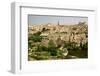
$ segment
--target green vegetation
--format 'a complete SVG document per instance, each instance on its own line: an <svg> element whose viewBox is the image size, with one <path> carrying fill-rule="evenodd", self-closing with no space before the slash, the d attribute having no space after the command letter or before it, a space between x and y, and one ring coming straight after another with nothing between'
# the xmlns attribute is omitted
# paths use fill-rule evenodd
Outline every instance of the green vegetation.
<svg viewBox="0 0 100 76"><path fill-rule="evenodd" d="M54 59L58 59L56 58L60 59L65 58L67 59L70 55L75 56L81 58L87 58L88 54L87 56L87 52L88 48L87 49L88 43L82 44L81 42L79 47L78 45L77 47L77 43L71 42L69 42L65 43L63 47L62 46L58 47L56 46L53 40L49 40L48 45L48 47L47 47L43 45L39 44L36 46L32 47L31 43L29 43L29 48L32 48L28 50L30 51L27 51L32 54L29 54L29 60L33 59L34 60L43 60ZM66 48L67 49L69 53L68 52L68 56L63 56L63 50ZM33 41L34 43L34 40Z"/></svg>
<svg viewBox="0 0 100 76"><path fill-rule="evenodd" d="M41 32L36 32L38 33L33 34L28 38L29 40L30 42L30 40L34 42L41 42L42 40L42 36L40 36Z"/></svg>
<svg viewBox="0 0 100 76"><path fill-rule="evenodd" d="M30 48L28 52L31 52L32 54L29 55L29 61L32 57L34 60L39 60L43 59L41 60L50 59L53 57L56 58L53 56L57 56L57 49L53 41L54 40L50 40L48 44L48 47L44 46L39 44L39 45L33 47L36 47L36 50L35 48L33 52L33 48L32 50L32 53L31 51L31 50ZM31 47L32 48L31 45L29 45L29 48Z"/></svg>
<svg viewBox="0 0 100 76"><path fill-rule="evenodd" d="M66 43L64 47L68 49L69 53L69 55L78 56L76 57L83 58L87 58L88 56L88 51L87 53L88 47L88 43L82 44L81 42L79 47L78 45L77 47L77 44L73 42L74 43L68 42L70 43Z"/></svg>
<svg viewBox="0 0 100 76"><path fill-rule="evenodd" d="M43 60L58 59L69 59L84 58L88 58L88 40L87 42L88 35L88 31L86 26L83 26L86 24L82 23L79 23L77 26L79 27L73 27L71 26L69 31L66 31L66 29L63 29L63 31L60 31L60 32L56 30L56 27L52 29L53 28L48 29L50 28L45 28L43 27L40 31L36 31L33 33L28 34L28 59L29 61L36 60ZM68 26L67 29L69 28ZM59 27L58 25L57 27ZM75 40L76 38L76 42Z"/></svg>

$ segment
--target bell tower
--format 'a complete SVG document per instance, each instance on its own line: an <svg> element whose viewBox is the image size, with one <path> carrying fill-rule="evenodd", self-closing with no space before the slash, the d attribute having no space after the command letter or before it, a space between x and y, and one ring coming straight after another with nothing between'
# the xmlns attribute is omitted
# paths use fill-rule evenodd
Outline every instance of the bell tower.
<svg viewBox="0 0 100 76"><path fill-rule="evenodd" d="M58 20L57 26L58 25L60 25Z"/></svg>

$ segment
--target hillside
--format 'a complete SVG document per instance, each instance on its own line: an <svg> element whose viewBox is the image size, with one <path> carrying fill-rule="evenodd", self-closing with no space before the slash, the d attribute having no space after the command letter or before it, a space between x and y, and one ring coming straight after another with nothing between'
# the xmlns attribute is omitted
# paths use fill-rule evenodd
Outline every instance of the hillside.
<svg viewBox="0 0 100 76"><path fill-rule="evenodd" d="M28 49L29 55L29 60L41 60L41 58L44 59L56 59L71 58L67 56L75 56L76 59L76 57L83 58L87 58L87 50L88 44L87 46L88 42L88 28L87 24L83 23L81 23L73 25L55 25L48 23L49 24L41 25L32 25L28 27L28 41L29 45L28 43L29 47L28 46L29 51ZM49 52L47 52L51 50L49 49L48 51L48 47L54 48L55 46L56 51L60 49L62 48L63 51L64 49L68 51L65 52L68 52L68 55L64 57L64 56L61 57L57 56L57 52L56 53L56 55L53 55ZM44 58L40 57L40 59L35 59L34 55L32 58L31 56L36 54L36 53L40 54L45 53L43 54ZM80 52L79 51L79 50L83 51L82 53ZM76 52L73 52L73 50L76 50ZM42 49L45 48L45 50ZM44 55L46 54L47 56ZM50 43L51 41L51 45ZM45 58L46 57L48 58Z"/></svg>

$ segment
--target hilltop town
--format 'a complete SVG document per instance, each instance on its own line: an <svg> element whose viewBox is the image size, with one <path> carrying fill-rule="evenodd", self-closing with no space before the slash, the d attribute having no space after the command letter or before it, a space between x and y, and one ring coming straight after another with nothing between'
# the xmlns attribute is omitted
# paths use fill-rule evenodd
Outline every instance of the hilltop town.
<svg viewBox="0 0 100 76"><path fill-rule="evenodd" d="M37 51L36 51L38 48L38 52L38 53L42 53L45 52L46 54L50 54L45 56L45 53L44 56L44 60L46 56L48 60L49 59L56 59L57 57L61 59L64 58L71 58L67 56L63 57L65 56L60 57L56 55L58 54L54 55L52 55L52 57L50 53L47 53L48 50L46 51L44 51L43 48L40 47L43 46L48 49L49 48L48 47L52 46L56 48L56 52L57 50L62 48L62 51L65 47L67 51L67 52L72 51L74 49L78 51L78 50L82 50L83 52L83 50L86 52L79 53L79 54L81 54L83 53L83 55L81 55L76 54L70 52L70 54L74 54L74 56L77 58L78 55L79 56L81 57L79 58L84 58L86 57L87 59L87 52L88 44L87 46L88 40L88 25L84 22L79 22L78 24L70 25L61 25L60 26L59 21L57 25L49 23L48 24L40 25L29 25L28 28L28 42L29 46L28 48L29 56L29 60L38 60L34 58L36 57L31 55L35 55ZM40 58L41 61L42 57L41 59L42 55ZM50 44L51 41L51 46ZM43 51L39 51L40 50L41 50ZM71 49L72 47L72 50Z"/></svg>

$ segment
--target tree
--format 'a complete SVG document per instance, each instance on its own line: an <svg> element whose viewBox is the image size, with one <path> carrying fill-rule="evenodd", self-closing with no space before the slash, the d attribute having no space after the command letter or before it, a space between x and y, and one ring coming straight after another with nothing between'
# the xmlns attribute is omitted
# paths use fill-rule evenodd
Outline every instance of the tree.
<svg viewBox="0 0 100 76"><path fill-rule="evenodd" d="M39 31L35 33L32 35L39 36L40 36L41 32Z"/></svg>
<svg viewBox="0 0 100 76"><path fill-rule="evenodd" d="M56 46L53 40L49 40L48 45L48 47L52 47L51 48L53 47L57 47Z"/></svg>
<svg viewBox="0 0 100 76"><path fill-rule="evenodd" d="M28 41L31 41L31 43L34 42L41 42L41 41L43 37L39 35L42 33L39 31L35 33L30 35L28 38Z"/></svg>
<svg viewBox="0 0 100 76"><path fill-rule="evenodd" d="M33 35L32 38L33 41L36 42L41 42L42 38L42 36L38 36L37 34L37 36Z"/></svg>
<svg viewBox="0 0 100 76"><path fill-rule="evenodd" d="M47 29L44 28L42 28L42 32L43 32Z"/></svg>
<svg viewBox="0 0 100 76"><path fill-rule="evenodd" d="M57 49L55 43L54 44L53 40L50 40L48 44L48 50L52 56L57 56Z"/></svg>
<svg viewBox="0 0 100 76"><path fill-rule="evenodd" d="M62 40L61 40L60 36L59 36L56 41L57 47L60 47L64 45L66 43Z"/></svg>

